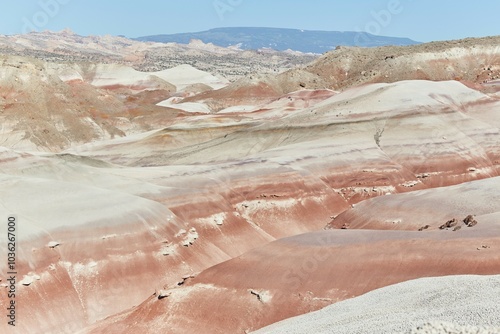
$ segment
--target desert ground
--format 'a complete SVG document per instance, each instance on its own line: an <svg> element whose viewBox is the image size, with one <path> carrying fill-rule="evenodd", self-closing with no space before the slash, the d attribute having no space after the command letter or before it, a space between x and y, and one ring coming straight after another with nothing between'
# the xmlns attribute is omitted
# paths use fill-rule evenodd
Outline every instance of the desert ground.
<svg viewBox="0 0 500 334"><path fill-rule="evenodd" d="M15 214L17 222L17 269L18 333L418 333L500 333L500 70L500 37L492 37L397 47L363 48L341 47L321 55L222 48L196 41L186 45L138 42L119 37L82 37L67 31L0 37L0 220ZM0 262L0 288L9 291L7 261ZM7 253L6 229L0 231L2 255ZM0 295L0 308L5 309L9 302L6 292ZM0 322L0 332L10 333L6 321Z"/></svg>

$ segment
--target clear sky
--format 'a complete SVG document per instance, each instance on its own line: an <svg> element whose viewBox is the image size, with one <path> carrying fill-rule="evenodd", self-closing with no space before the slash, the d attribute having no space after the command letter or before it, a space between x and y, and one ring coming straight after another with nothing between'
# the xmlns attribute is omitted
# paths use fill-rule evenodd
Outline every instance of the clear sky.
<svg viewBox="0 0 500 334"><path fill-rule="evenodd" d="M421 42L493 35L500 35L500 0L471 1L467 0L289 0L28 0L2 0L2 6L0 10L0 33L9 35L34 30L50 30L57 31L68 28L81 35L124 35L128 37L136 37L148 35L200 31L218 27L274 27L313 30L346 31L365 31L379 35L399 37L408 37Z"/></svg>

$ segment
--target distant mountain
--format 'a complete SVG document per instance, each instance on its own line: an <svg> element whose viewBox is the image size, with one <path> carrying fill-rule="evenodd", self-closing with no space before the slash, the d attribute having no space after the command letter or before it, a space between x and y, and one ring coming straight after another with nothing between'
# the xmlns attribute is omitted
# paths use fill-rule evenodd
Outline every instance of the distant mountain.
<svg viewBox="0 0 500 334"><path fill-rule="evenodd" d="M282 51L289 49L303 52L322 53L331 50L340 45L345 46L351 46L372 47L390 45L411 45L420 43L407 38L398 38L394 37L378 36L362 32L315 31L292 29L268 28L254 28L241 27L237 28L218 28L201 32L158 35L148 36L136 38L136 40L143 41L149 41L167 43L171 42L187 44L193 39L201 40L205 43L211 43L215 45L225 47L238 45L242 49L252 49L271 48L275 50Z"/></svg>

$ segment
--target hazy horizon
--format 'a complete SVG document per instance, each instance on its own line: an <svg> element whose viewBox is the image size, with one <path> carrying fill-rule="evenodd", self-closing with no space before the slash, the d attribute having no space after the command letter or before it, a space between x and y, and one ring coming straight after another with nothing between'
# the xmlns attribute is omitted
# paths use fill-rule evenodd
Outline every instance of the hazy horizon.
<svg viewBox="0 0 500 334"><path fill-rule="evenodd" d="M138 2L121 2L110 0L103 3L95 0L32 0L21 3L10 3L0 11L0 34L10 35L42 30L59 31L68 28L80 35L122 35L132 38L149 35L196 32L225 27L260 27L329 31L360 31L382 36L405 37L421 42L491 36L500 34L499 29L491 22L496 22L496 13L500 12L500 3L492 1L483 2L481 6L471 2L444 0L437 3L427 0L417 2L412 0L375 0L368 3L319 0L313 2L297 1L291 3L284 0L265 1L261 0L203 0L184 2L165 2L149 0Z"/></svg>

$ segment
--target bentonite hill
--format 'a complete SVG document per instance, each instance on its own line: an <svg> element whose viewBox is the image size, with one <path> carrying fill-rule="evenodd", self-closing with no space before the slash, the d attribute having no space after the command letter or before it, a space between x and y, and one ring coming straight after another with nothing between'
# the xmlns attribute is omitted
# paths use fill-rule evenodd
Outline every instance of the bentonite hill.
<svg viewBox="0 0 500 334"><path fill-rule="evenodd" d="M198 41L185 45L133 41L120 37L83 37L67 32L0 36L0 216L16 215L18 221L17 286L19 333L309 333L471 332L497 333L500 326L500 174L500 36L406 46L370 48L341 47L321 55L218 47ZM0 262L1 289L9 289L7 262ZM5 293L0 294L0 307L6 310L9 301ZM5 321L0 323L0 333L7 330ZM4 236L0 246L6 248Z"/></svg>

